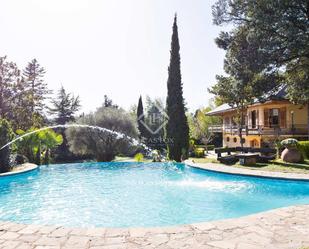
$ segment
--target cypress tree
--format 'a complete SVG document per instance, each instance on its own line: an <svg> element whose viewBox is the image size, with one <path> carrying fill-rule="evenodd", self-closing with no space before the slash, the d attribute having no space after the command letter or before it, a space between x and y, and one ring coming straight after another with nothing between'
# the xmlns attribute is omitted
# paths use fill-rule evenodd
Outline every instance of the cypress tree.
<svg viewBox="0 0 309 249"><path fill-rule="evenodd" d="M174 160L179 162L183 159L187 158L188 154L189 140L189 129L185 112L185 108L183 94L181 74L180 63L180 55L179 51L180 49L178 36L177 17L175 14L173 27L173 31L171 44L170 59L170 64L168 70L168 77L167 86L168 90L166 104L166 109L168 117L168 120L165 131L166 132L165 136L166 136L168 155L169 159Z"/></svg>
<svg viewBox="0 0 309 249"><path fill-rule="evenodd" d="M144 125L145 123L144 111L143 106L142 99L141 95L139 98L137 110L137 117L138 129L140 133L140 134L139 138L141 139L146 137L146 130Z"/></svg>

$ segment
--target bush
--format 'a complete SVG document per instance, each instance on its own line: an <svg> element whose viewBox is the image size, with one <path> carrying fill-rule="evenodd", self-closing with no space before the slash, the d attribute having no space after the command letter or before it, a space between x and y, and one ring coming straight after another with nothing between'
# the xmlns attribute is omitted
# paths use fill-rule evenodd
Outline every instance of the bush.
<svg viewBox="0 0 309 249"><path fill-rule="evenodd" d="M66 130L66 136L72 152L79 155L88 155L98 161L112 161L116 155L121 154L128 156L129 155L133 155L140 149L138 145L133 144L130 138L106 131L102 130L80 127L71 127ZM121 133L133 138L137 138L137 132L135 120L123 109L111 107L101 107L94 113L88 114L78 119L76 123L82 124L96 126L108 129L112 131Z"/></svg>
<svg viewBox="0 0 309 249"><path fill-rule="evenodd" d="M1 120L0 121L0 148L11 141L12 140L14 135L10 125L8 121L4 119L3 119ZM10 171L12 164L11 166L10 155L11 153L10 146L8 146L0 150L0 173L2 173Z"/></svg>
<svg viewBox="0 0 309 249"><path fill-rule="evenodd" d="M203 158L204 156L205 149L203 148L196 148L195 147L194 152L195 157L199 158Z"/></svg>
<svg viewBox="0 0 309 249"><path fill-rule="evenodd" d="M142 162L144 159L144 155L141 153L137 153L134 157L134 159L138 162Z"/></svg>
<svg viewBox="0 0 309 249"><path fill-rule="evenodd" d="M289 139L285 139L281 141L281 145L284 147L289 148L294 148L298 146L298 140L291 138L287 138Z"/></svg>
<svg viewBox="0 0 309 249"><path fill-rule="evenodd" d="M302 154L305 159L309 159L309 141L301 141L298 143L298 147Z"/></svg>

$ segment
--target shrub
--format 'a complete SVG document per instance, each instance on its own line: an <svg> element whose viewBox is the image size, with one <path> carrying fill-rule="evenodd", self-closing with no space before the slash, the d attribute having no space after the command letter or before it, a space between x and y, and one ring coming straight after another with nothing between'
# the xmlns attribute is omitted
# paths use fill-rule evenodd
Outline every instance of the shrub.
<svg viewBox="0 0 309 249"><path fill-rule="evenodd" d="M285 139L281 141L281 145L284 147L289 148L294 148L298 146L298 140L291 138L287 138L289 139Z"/></svg>
<svg viewBox="0 0 309 249"><path fill-rule="evenodd" d="M0 148L11 141L12 140L14 135L10 125L8 121L4 119L3 119L1 120L0 121ZM8 146L0 150L0 173L4 173L5 172L10 171L12 164L11 166L10 155L11 153L10 146Z"/></svg>
<svg viewBox="0 0 309 249"><path fill-rule="evenodd" d="M195 157L199 158L203 158L204 156L205 149L203 148L195 148L194 152L195 156Z"/></svg>
<svg viewBox="0 0 309 249"><path fill-rule="evenodd" d="M309 159L309 141L301 141L298 143L298 147L302 154L305 159Z"/></svg>
<svg viewBox="0 0 309 249"><path fill-rule="evenodd" d="M134 157L134 159L138 162L142 162L144 159L144 155L141 153L137 153Z"/></svg>
<svg viewBox="0 0 309 249"><path fill-rule="evenodd" d="M138 145L134 145L128 137L123 136L102 130L78 127L74 128L72 127L66 130L66 136L72 152L79 155L88 155L98 161L110 161L114 159L117 154L130 155L134 155L139 148ZM136 123L130 115L129 113L122 109L113 107L106 107L102 107L97 109L95 113L88 114L78 119L76 123L102 127L112 131L121 133L133 138L137 137Z"/></svg>

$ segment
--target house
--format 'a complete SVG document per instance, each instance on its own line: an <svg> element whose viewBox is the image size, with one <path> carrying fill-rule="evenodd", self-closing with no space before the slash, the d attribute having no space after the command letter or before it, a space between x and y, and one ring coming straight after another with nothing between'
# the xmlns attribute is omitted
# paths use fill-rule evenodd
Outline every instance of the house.
<svg viewBox="0 0 309 249"><path fill-rule="evenodd" d="M242 131L244 146L249 147L270 147L278 138L281 140L289 137L293 137L299 140L308 140L308 106L295 105L288 101L287 97L286 86L283 86L276 92L270 95L262 102L256 100L253 104L248 106L244 114L244 121ZM222 133L223 145L225 147L233 147L240 146L239 129L235 121L236 117L237 117L235 108L232 107L227 104L222 105L205 114L209 116L222 116L222 125L210 127L213 132L218 132Z"/></svg>

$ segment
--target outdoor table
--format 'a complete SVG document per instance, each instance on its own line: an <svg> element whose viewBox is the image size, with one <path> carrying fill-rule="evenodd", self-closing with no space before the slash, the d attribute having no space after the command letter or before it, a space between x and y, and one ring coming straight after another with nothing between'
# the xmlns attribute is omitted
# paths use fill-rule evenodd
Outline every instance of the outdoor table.
<svg viewBox="0 0 309 249"><path fill-rule="evenodd" d="M235 157L240 160L239 161L240 165L255 165L257 160L257 157L260 155L256 153L238 153L240 154L235 154Z"/></svg>

